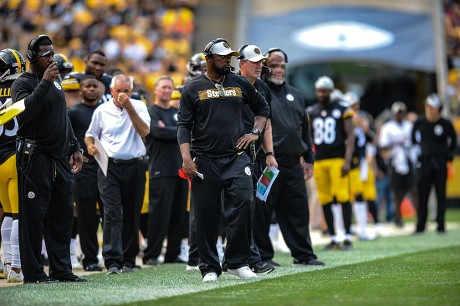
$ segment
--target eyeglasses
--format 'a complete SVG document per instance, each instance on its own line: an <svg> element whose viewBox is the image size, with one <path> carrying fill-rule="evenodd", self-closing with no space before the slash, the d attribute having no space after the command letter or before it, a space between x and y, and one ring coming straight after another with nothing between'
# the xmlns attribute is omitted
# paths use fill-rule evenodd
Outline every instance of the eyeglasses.
<svg viewBox="0 0 460 306"><path fill-rule="evenodd" d="M223 85L218 83L214 83L215 87L219 90L219 98L221 99L225 99L225 91Z"/></svg>
<svg viewBox="0 0 460 306"><path fill-rule="evenodd" d="M37 61L39 58L46 57L54 57L54 50L50 50L46 52L39 56L38 55Z"/></svg>

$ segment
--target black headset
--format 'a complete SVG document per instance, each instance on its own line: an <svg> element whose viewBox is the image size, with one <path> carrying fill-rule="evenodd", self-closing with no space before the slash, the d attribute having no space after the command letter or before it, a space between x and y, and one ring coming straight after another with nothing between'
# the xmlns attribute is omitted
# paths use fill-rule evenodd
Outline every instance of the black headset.
<svg viewBox="0 0 460 306"><path fill-rule="evenodd" d="M263 55L268 58L269 58L271 53L276 52L280 52L284 55L285 59L285 63L288 63L288 58L286 53L282 50L278 48L271 48Z"/></svg>
<svg viewBox="0 0 460 306"><path fill-rule="evenodd" d="M249 46L249 44L244 44L246 45L242 45L238 51L239 55L240 54L237 58L238 59L243 59L244 57L243 53L242 53L245 48Z"/></svg>
<svg viewBox="0 0 460 306"><path fill-rule="evenodd" d="M27 53L27 57L31 63L37 60L38 59L38 55L36 51L35 52L35 47L36 45L40 40L47 39L52 43L52 41L48 36L44 34L40 34L32 39L29 43Z"/></svg>
<svg viewBox="0 0 460 306"><path fill-rule="evenodd" d="M203 52L203 55L204 53L206 57L212 55L211 50L212 48L215 44L220 42L224 42L228 44L227 40L226 40L223 38L216 38L207 44Z"/></svg>

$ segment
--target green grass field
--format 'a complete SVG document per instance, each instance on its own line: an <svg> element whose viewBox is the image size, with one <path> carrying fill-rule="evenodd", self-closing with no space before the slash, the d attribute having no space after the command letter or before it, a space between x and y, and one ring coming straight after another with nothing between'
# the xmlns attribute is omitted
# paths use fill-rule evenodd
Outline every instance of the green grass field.
<svg viewBox="0 0 460 306"><path fill-rule="evenodd" d="M410 235L382 238L375 241L356 241L352 251L323 251L319 245L315 247L318 257L327 263L325 267L293 267L290 254L277 254L275 260L281 263L282 267L267 275L260 276L256 281L243 281L233 276L225 274L220 277L217 283L203 285L200 274L196 271L185 271L185 266L167 264L154 268L146 268L133 273L108 276L103 273L89 275L87 284L31 284L0 288L0 305L151 305L333 305L460 305L460 226L455 227L443 235L430 231L422 235ZM450 222L460 223L460 210L450 210L447 215Z"/></svg>

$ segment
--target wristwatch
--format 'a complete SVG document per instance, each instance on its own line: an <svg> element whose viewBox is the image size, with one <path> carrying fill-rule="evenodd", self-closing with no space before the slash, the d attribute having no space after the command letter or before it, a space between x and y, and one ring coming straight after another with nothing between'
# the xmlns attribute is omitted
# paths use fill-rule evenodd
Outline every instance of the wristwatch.
<svg viewBox="0 0 460 306"><path fill-rule="evenodd" d="M260 139L260 137L261 133L258 128L253 128L252 132L251 130L251 134L257 135Z"/></svg>

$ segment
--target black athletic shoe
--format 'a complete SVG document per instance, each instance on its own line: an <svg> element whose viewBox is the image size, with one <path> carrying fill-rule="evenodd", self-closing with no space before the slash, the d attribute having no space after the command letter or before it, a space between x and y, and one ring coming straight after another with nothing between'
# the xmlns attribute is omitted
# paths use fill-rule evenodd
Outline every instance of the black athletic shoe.
<svg viewBox="0 0 460 306"><path fill-rule="evenodd" d="M264 262L274 266L274 267L278 267L282 266L280 264L276 262L271 259L269 260L264 261Z"/></svg>
<svg viewBox="0 0 460 306"><path fill-rule="evenodd" d="M341 249L341 247L339 243L337 242L332 241L324 247L324 250L337 250Z"/></svg>
<svg viewBox="0 0 460 306"><path fill-rule="evenodd" d="M107 273L105 274L109 275L112 275L121 273L119 268L116 266L112 266L107 269Z"/></svg>
<svg viewBox="0 0 460 306"><path fill-rule="evenodd" d="M167 260L165 259L164 263L171 263L175 264L186 263L188 262L181 259L178 257L173 260L169 259Z"/></svg>
<svg viewBox="0 0 460 306"><path fill-rule="evenodd" d="M343 248L341 249L345 250L348 250L352 249L352 242L349 240L344 240L343 244Z"/></svg>
<svg viewBox="0 0 460 306"><path fill-rule="evenodd" d="M259 274L267 274L271 272L275 269L275 266L269 263L261 261L258 262L250 266L251 269L254 273Z"/></svg>
<svg viewBox="0 0 460 306"><path fill-rule="evenodd" d="M101 272L102 270L102 268L97 264L91 264L87 266L83 269L86 271L91 272Z"/></svg>
<svg viewBox="0 0 460 306"><path fill-rule="evenodd" d="M45 277L43 277L43 278L36 281L28 282L24 282L27 283L31 283L42 284L59 283L59 280L57 280L51 277L47 276Z"/></svg>
<svg viewBox="0 0 460 306"><path fill-rule="evenodd" d="M121 273L132 273L133 271L133 269L131 267L127 266L123 266L120 270Z"/></svg>
<svg viewBox="0 0 460 306"><path fill-rule="evenodd" d="M139 265L135 265L131 268L134 270L139 270L143 268Z"/></svg>
<svg viewBox="0 0 460 306"><path fill-rule="evenodd" d="M316 266L323 266L326 265L322 262L316 259L310 259L305 261L294 258L293 263L295 265L299 265Z"/></svg>
<svg viewBox="0 0 460 306"><path fill-rule="evenodd" d="M88 281L84 278L82 278L74 274L71 274L62 278L58 278L59 281L62 282L84 282Z"/></svg>
<svg viewBox="0 0 460 306"><path fill-rule="evenodd" d="M145 261L144 260L144 265L155 266L159 264L157 259L149 259Z"/></svg>

